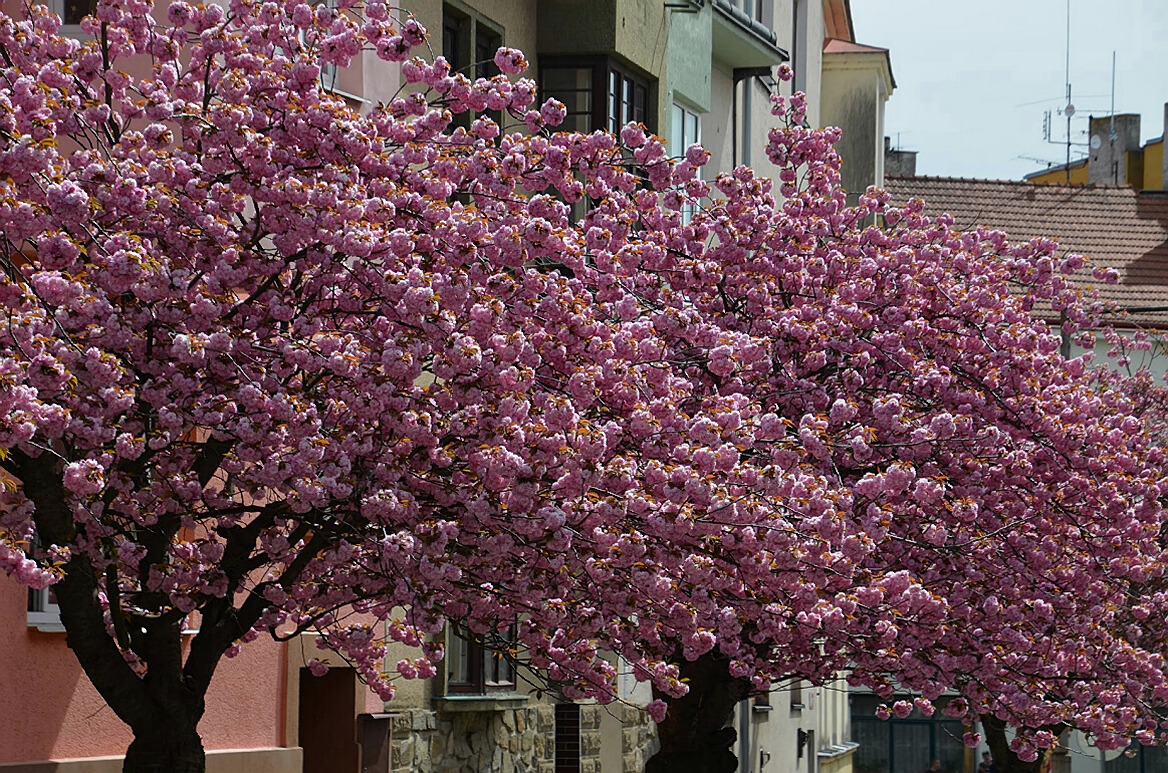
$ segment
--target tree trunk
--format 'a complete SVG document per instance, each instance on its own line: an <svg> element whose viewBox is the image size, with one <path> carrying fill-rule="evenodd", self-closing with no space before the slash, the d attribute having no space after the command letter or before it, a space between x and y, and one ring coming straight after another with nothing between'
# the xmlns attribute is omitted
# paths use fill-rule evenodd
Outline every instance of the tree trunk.
<svg viewBox="0 0 1168 773"><path fill-rule="evenodd" d="M986 742L990 749L994 764L998 773L1040 773L1044 760L1044 755L1040 754L1034 762L1025 762L1019 759L1015 753L1010 750L1006 732L1006 724L992 715L980 718Z"/></svg>
<svg viewBox="0 0 1168 773"><path fill-rule="evenodd" d="M681 699L669 699L669 709L664 721L658 725L659 751L646 762L645 773L734 773L737 769L737 759L732 749L737 737L735 730L727 725L736 704L751 694L750 680L732 677L729 672L729 659L709 652L693 662L683 662L680 667L681 677L686 680L691 690Z"/></svg>
<svg viewBox="0 0 1168 773"><path fill-rule="evenodd" d="M195 727L177 727L161 722L156 728L137 733L126 754L123 766L123 773L205 773L205 752Z"/></svg>

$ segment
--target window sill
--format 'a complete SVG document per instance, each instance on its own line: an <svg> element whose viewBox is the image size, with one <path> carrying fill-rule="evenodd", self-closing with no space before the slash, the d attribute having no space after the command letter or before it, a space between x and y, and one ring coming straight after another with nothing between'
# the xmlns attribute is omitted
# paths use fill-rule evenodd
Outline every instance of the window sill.
<svg viewBox="0 0 1168 773"><path fill-rule="evenodd" d="M29 628L34 628L39 631L45 633L65 633L65 628L61 622L59 615L48 613L29 612L27 622Z"/></svg>
<svg viewBox="0 0 1168 773"><path fill-rule="evenodd" d="M470 695L449 695L435 699L435 708L440 711L451 713L493 712L521 709L526 707L528 702L528 696L512 692L493 695L474 694Z"/></svg>
<svg viewBox="0 0 1168 773"><path fill-rule="evenodd" d="M817 753L818 758L825 760L845 757L855 752L859 745L858 743L850 741L820 749Z"/></svg>

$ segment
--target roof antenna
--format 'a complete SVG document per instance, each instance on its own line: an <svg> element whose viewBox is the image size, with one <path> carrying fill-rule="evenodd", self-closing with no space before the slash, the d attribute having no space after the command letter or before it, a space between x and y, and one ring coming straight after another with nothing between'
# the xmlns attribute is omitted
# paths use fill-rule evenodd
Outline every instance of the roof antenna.
<svg viewBox="0 0 1168 773"><path fill-rule="evenodd" d="M1111 93L1110 124L1109 138L1110 142L1110 149L1113 171L1113 185L1118 185L1118 173L1119 163L1115 156L1115 152L1114 148L1117 137L1115 129L1115 90L1116 68L1116 51L1113 49Z"/></svg>
<svg viewBox="0 0 1168 773"><path fill-rule="evenodd" d="M1072 90L1069 73L1070 59L1070 34L1071 24L1070 20L1071 0L1067 0L1066 7L1066 104L1064 111L1067 121L1067 130L1066 161L1065 168L1067 185L1071 183L1071 120L1075 112L1071 97Z"/></svg>

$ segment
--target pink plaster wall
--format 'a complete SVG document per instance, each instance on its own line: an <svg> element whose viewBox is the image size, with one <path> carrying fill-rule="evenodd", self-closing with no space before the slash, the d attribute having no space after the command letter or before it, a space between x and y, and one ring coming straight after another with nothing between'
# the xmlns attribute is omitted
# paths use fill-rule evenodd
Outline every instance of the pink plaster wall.
<svg viewBox="0 0 1168 773"><path fill-rule="evenodd" d="M66 646L64 633L42 633L26 626L27 589L0 575L0 763L122 754L131 739L128 729L102 701ZM267 639L244 646L239 658L222 660L207 697L207 711L198 729L208 750L281 746L283 742L284 670L281 645Z"/></svg>

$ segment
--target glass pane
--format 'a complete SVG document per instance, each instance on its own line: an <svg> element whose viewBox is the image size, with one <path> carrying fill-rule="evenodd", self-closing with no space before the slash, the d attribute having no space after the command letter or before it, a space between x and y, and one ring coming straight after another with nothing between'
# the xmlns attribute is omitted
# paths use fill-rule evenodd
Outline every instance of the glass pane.
<svg viewBox="0 0 1168 773"><path fill-rule="evenodd" d="M686 133L686 147L692 144L701 143L700 126L698 114L690 113L687 116L688 131Z"/></svg>
<svg viewBox="0 0 1168 773"><path fill-rule="evenodd" d="M591 113L591 93L586 91L557 91L548 89L544 91L544 96L554 98L562 102L570 114L577 113Z"/></svg>
<svg viewBox="0 0 1168 773"><path fill-rule="evenodd" d="M608 113L608 127L610 131L615 132L618 130L621 111L621 76L614 71L610 71L609 92L610 103Z"/></svg>
<svg viewBox="0 0 1168 773"><path fill-rule="evenodd" d="M1143 773L1164 773L1168 772L1168 749L1162 746L1151 747L1146 746L1141 748L1141 754L1143 757Z"/></svg>
<svg viewBox="0 0 1168 773"><path fill-rule="evenodd" d="M625 79L624 84L624 96L622 109L621 127L634 119L633 108L635 103L634 94L634 82L630 79Z"/></svg>
<svg viewBox="0 0 1168 773"><path fill-rule="evenodd" d="M544 91L567 90L584 90L591 91L591 68L583 67L555 67L553 68L545 68L542 75L543 81L543 87Z"/></svg>
<svg viewBox="0 0 1168 773"><path fill-rule="evenodd" d="M933 758L933 754L930 748L930 723L892 723L890 727L892 732L892 773L915 773L928 769ZM955 773L950 769L943 769L944 773Z"/></svg>
<svg viewBox="0 0 1168 773"><path fill-rule="evenodd" d="M465 640L451 630L447 637L447 645L446 660L448 672L448 682L465 683L470 681L469 664L469 645Z"/></svg>
<svg viewBox="0 0 1168 773"><path fill-rule="evenodd" d="M862 720L856 718L853 722L854 739L858 744L854 759L854 773L891 773L889 756L891 743L889 722L873 718ZM907 770L903 773L919 773Z"/></svg>
<svg viewBox="0 0 1168 773"><path fill-rule="evenodd" d="M672 155L678 156L682 154L687 146L684 129L685 123L685 110L675 103L672 107L672 112L671 137L673 146L672 149Z"/></svg>
<svg viewBox="0 0 1168 773"><path fill-rule="evenodd" d="M64 24L73 25L80 24L81 20L86 16L94 13L96 8L96 0L65 0L64 7L64 17L62 20Z"/></svg>
<svg viewBox="0 0 1168 773"><path fill-rule="evenodd" d="M470 55L468 35L468 20L449 15L444 18L442 43L443 47L443 55L450 64L453 71L460 71L469 76L474 74L466 71Z"/></svg>
<svg viewBox="0 0 1168 773"><path fill-rule="evenodd" d="M588 133L591 131L591 115L581 113L579 114L569 114L556 130L562 131Z"/></svg>
<svg viewBox="0 0 1168 773"><path fill-rule="evenodd" d="M1104 773L1140 773L1140 754L1137 752L1136 756L1129 757L1125 754L1121 754L1113 760L1109 760L1104 763Z"/></svg>
<svg viewBox="0 0 1168 773"><path fill-rule="evenodd" d="M935 757L941 760L941 770L950 773L970 773L966 768L966 751L962 741L964 729L960 722L952 722L940 721L934 723L935 737Z"/></svg>
<svg viewBox="0 0 1168 773"><path fill-rule="evenodd" d="M481 24L477 26L475 49L476 73L477 77L486 78L499 74L498 68L494 63L494 55L502 43L501 37L492 33Z"/></svg>

